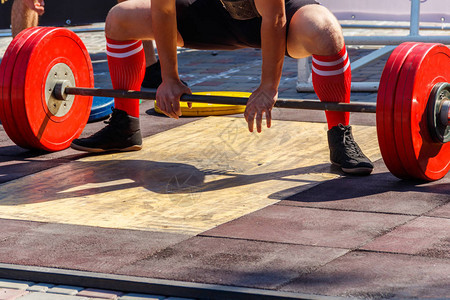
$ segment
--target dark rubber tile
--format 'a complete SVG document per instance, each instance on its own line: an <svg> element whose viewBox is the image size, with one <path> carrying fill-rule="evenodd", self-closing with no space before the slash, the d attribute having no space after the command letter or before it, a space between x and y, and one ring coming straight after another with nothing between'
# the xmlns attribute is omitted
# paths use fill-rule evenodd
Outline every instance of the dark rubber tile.
<svg viewBox="0 0 450 300"><path fill-rule="evenodd" d="M278 205L273 205L217 227L204 233L207 236L224 237L297 244L351 249L361 246L383 233L412 219L412 216L407 216L387 214L352 212Z"/></svg>
<svg viewBox="0 0 450 300"><path fill-rule="evenodd" d="M366 299L386 299L390 298L399 299L422 298L448 299L450 292L449 279L450 261L444 259L405 255L382 253L361 252L357 251L348 254L335 260L313 273L300 277L282 288L283 291L297 292L326 295L352 297Z"/></svg>
<svg viewBox="0 0 450 300"><path fill-rule="evenodd" d="M295 195L289 197L279 204L286 205L309 207L315 207L355 211L363 211L420 215L432 210L435 208L450 202L450 176L449 174L441 180L430 183L417 183L399 180L390 173L388 171L382 160L375 162L375 168L372 175L363 177L347 176L332 180Z"/></svg>
<svg viewBox="0 0 450 300"><path fill-rule="evenodd" d="M36 229L37 227L41 226L46 223L34 222L30 222L21 220L1 219L0 220L0 241L4 241L12 237L14 237L22 234L25 232Z"/></svg>
<svg viewBox="0 0 450 300"><path fill-rule="evenodd" d="M431 217L420 217L402 226L400 226L391 232L377 238L363 247L361 249L376 251L397 253L410 254L449 259L450 257L450 219L437 218Z"/></svg>
<svg viewBox="0 0 450 300"><path fill-rule="evenodd" d="M450 220L450 203L448 203L431 211L426 214L428 216L445 218L449 218Z"/></svg>
<svg viewBox="0 0 450 300"><path fill-rule="evenodd" d="M279 244L242 240L202 237L195 237L174 246L169 247L138 262L116 271L121 274L197 282L226 285L265 288L273 289L282 284L286 283L302 274L307 274L338 257L344 255L347 251L343 249L337 249L284 244Z"/></svg>
<svg viewBox="0 0 450 300"><path fill-rule="evenodd" d="M158 251L188 238L186 235L146 231L110 229L96 227L28 222L24 224L17 221L3 220L6 229L12 228L15 232L8 233L0 242L0 262L14 264L63 268L108 273L149 256Z"/></svg>
<svg viewBox="0 0 450 300"><path fill-rule="evenodd" d="M61 165L68 162L68 160L62 159L49 159L51 160L44 159L42 160L30 158L21 158L6 156L0 156L0 183L7 182L28 175Z"/></svg>

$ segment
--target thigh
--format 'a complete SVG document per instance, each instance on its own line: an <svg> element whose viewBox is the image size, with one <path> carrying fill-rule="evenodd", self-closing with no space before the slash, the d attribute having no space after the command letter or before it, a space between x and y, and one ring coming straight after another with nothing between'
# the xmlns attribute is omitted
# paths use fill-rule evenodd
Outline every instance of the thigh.
<svg viewBox="0 0 450 300"><path fill-rule="evenodd" d="M291 20L296 12L301 8L307 5L314 4L319 4L319 2L314 0L285 0L285 5L286 13L288 28Z"/></svg>
<svg viewBox="0 0 450 300"><path fill-rule="evenodd" d="M105 28L106 34L108 37L119 40L128 40L132 39L145 40L154 40L154 33L152 28L151 7L151 0L128 0L126 1L121 1L111 9L107 16ZM178 35L178 39L177 43L181 46L183 44L180 33Z"/></svg>

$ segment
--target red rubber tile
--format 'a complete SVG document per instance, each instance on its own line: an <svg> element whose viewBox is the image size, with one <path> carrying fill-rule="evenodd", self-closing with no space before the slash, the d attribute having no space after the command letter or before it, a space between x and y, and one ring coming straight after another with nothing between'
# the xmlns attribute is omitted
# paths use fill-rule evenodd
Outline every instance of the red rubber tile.
<svg viewBox="0 0 450 300"><path fill-rule="evenodd" d="M375 251L399 253L434 257L441 258L450 258L450 219L424 217L420 217L376 239L363 247L361 249Z"/></svg>
<svg viewBox="0 0 450 300"><path fill-rule="evenodd" d="M192 282L263 288L273 288L286 283L302 274L306 274L346 253L346 249L336 249L295 245L228 239L201 237L195 237L176 245L165 249L134 264L118 270L120 274L177 280Z"/></svg>
<svg viewBox="0 0 450 300"><path fill-rule="evenodd" d="M265 241L340 248L354 249L376 237L381 233L406 222L413 218L412 216L341 211L287 206L281 205L273 205L217 227L203 234L209 236L238 238Z"/></svg>
<svg viewBox="0 0 450 300"><path fill-rule="evenodd" d="M450 219L450 203L447 203L447 204L433 210L426 214L428 216L444 218L446 218Z"/></svg>
<svg viewBox="0 0 450 300"><path fill-rule="evenodd" d="M58 159L50 160L44 160L22 159L17 159L17 160L12 157L6 156L0 156L0 183L2 183L17 179L23 176L35 173L61 165L68 162L68 160Z"/></svg>
<svg viewBox="0 0 450 300"><path fill-rule="evenodd" d="M111 272L123 266L142 259L158 251L188 238L184 235L144 231L111 229L95 227L57 224L43 224L25 231L19 231L15 234L9 235L7 239L0 240L0 262L14 264L63 268L100 272Z"/></svg>
<svg viewBox="0 0 450 300"><path fill-rule="evenodd" d="M450 201L450 174L436 182L417 185L404 181L399 181L391 175L382 161L376 161L373 175L361 177L349 176L329 181L321 184L308 190L289 197L278 204L305 207L314 207L358 211L420 215L432 210Z"/></svg>
<svg viewBox="0 0 450 300"><path fill-rule="evenodd" d="M12 237L16 237L17 236L26 234L27 231L31 231L45 224L46 223L35 222L31 222L19 220L1 219L0 220L0 241L3 241Z"/></svg>
<svg viewBox="0 0 450 300"><path fill-rule="evenodd" d="M447 299L450 291L448 277L450 266L450 261L442 259L398 254L362 252L357 251L348 254L335 260L315 272L299 278L282 288L283 291L308 293L333 296L355 297L365 299L384 299L393 298L397 299L424 298Z"/></svg>

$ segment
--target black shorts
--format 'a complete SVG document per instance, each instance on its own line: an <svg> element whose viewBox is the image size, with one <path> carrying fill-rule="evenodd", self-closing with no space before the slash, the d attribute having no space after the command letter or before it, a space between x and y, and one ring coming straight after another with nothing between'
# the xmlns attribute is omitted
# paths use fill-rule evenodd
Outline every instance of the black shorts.
<svg viewBox="0 0 450 300"><path fill-rule="evenodd" d="M231 50L243 48L261 48L261 18L255 18L248 20L237 20L232 18L224 8L219 0L176 0L177 10L177 27L184 41L184 47L189 48L205 50ZM297 10L306 5L311 4L319 4L314 0L285 0L287 23L289 26L290 21Z"/></svg>

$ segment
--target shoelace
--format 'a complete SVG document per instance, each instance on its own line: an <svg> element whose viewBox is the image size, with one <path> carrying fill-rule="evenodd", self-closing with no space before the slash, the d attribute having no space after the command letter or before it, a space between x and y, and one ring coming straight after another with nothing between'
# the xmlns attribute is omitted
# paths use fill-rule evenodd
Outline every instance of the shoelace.
<svg viewBox="0 0 450 300"><path fill-rule="evenodd" d="M116 110L113 109L113 111L110 118L108 120L104 121L104 125L105 124L109 125L112 124L114 125L114 121L119 118L119 115Z"/></svg>
<svg viewBox="0 0 450 300"><path fill-rule="evenodd" d="M359 147L354 140L351 134L350 130L346 130L344 133L343 137L343 141L344 145L348 146L346 149L349 155L354 156L352 155L356 155L358 157L363 157L363 154Z"/></svg>

